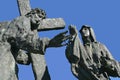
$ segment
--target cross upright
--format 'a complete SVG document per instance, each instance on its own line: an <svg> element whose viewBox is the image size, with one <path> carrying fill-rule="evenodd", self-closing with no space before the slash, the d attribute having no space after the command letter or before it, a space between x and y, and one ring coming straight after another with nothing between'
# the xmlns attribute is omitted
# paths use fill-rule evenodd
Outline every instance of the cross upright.
<svg viewBox="0 0 120 80"><path fill-rule="evenodd" d="M32 62L31 60L33 72L34 74L35 80L50 80L50 78L46 63L44 57L44 55L38 54L30 53L31 58ZM48 19L43 19L40 23L38 29L37 27L37 31L43 31L50 30L63 29L65 27L65 23L63 19L61 18L46 18ZM18 5L20 16L24 16L26 14L31 11L30 2L29 0L17 0L18 4Z"/></svg>

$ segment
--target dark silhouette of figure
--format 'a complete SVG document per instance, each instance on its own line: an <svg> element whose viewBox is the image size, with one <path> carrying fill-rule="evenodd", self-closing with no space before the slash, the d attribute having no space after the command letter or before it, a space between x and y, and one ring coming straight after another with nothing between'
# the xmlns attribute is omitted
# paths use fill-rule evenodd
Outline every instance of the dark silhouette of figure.
<svg viewBox="0 0 120 80"><path fill-rule="evenodd" d="M69 40L66 50L66 56L71 65L71 69L74 76L75 76L80 80L110 80L110 76L115 77L120 77L120 63L114 59L109 51L106 47L106 46L96 40L94 32L92 28L86 25L83 25L80 31L79 31L81 34L83 42L83 45L81 42L78 36L78 33L76 27L71 25L70 27L69 25L69 30L71 37Z"/></svg>

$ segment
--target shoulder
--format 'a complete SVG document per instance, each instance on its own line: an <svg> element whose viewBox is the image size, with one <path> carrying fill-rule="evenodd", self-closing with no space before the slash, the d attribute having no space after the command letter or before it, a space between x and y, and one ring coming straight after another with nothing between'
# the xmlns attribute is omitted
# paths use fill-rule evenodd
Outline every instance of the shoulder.
<svg viewBox="0 0 120 80"><path fill-rule="evenodd" d="M13 20L22 20L20 19L24 20L28 20L30 19L25 16L19 16Z"/></svg>
<svg viewBox="0 0 120 80"><path fill-rule="evenodd" d="M12 20L9 26L9 27L13 27L14 25L14 29L15 27L20 28L25 27L23 28L28 27L26 28L30 27L30 19L24 16L20 16Z"/></svg>
<svg viewBox="0 0 120 80"><path fill-rule="evenodd" d="M15 23L13 24L18 23L29 22L31 20L25 16L20 16L16 18L11 21L11 23Z"/></svg>

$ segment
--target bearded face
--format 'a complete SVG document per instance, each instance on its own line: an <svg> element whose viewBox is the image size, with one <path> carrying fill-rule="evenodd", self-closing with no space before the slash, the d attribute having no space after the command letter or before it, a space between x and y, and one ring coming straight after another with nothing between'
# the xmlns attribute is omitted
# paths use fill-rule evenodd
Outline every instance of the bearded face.
<svg viewBox="0 0 120 80"><path fill-rule="evenodd" d="M46 14L44 10L36 8L34 9L32 9L28 14L27 12L26 17L30 18L31 24L31 28L32 30L37 29L38 25L40 24L41 20L46 18Z"/></svg>

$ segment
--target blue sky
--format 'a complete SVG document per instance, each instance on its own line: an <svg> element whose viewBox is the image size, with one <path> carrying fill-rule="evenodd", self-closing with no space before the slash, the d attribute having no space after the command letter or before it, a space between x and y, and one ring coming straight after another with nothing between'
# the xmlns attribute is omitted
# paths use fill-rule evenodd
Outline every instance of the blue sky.
<svg viewBox="0 0 120 80"><path fill-rule="evenodd" d="M47 37L51 38L55 36L57 34L63 31L67 30L69 25L72 24L76 25L78 30L80 29L82 25L86 24L92 26L96 34L97 40L106 45L116 60L120 61L120 52L119 48L120 42L119 44L120 39L120 35L119 37L120 31L120 7L120 0L48 0L31 0L31 4L32 8L41 8L45 10L48 18L56 18L61 17L65 20L66 24L66 28L63 30L51 31L41 32L39 33L40 37ZM70 70L70 65L67 60L65 56L65 47L60 47L62 48L50 48L46 50L45 59L46 57L46 62L48 66L51 77L52 80L77 80L72 74ZM19 16L19 14L16 0L1 0L0 3L0 19L1 23L2 21L11 20ZM30 66L19 65L19 80L34 80L33 74ZM120 80L119 78L111 78L111 80Z"/></svg>

